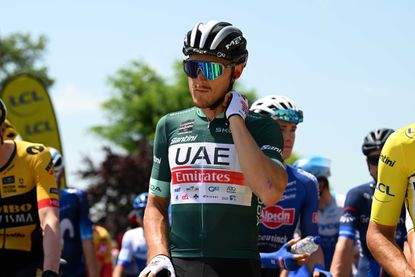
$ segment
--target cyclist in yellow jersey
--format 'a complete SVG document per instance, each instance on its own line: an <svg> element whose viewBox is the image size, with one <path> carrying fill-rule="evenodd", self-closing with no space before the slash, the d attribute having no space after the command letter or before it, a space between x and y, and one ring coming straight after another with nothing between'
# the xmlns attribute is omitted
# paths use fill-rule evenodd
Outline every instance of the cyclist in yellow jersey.
<svg viewBox="0 0 415 277"><path fill-rule="evenodd" d="M107 229L101 226L97 225L93 225L93 238L96 249L96 254L98 261L98 272L100 273L100 277L112 277L112 242L111 237Z"/></svg>
<svg viewBox="0 0 415 277"><path fill-rule="evenodd" d="M379 165L378 180L372 204L372 209L367 238L368 246L375 258L390 275L397 276L415 276L415 269L410 266L402 253L393 242L395 230L403 203L405 202L413 221L415 208L415 123L411 124L397 131L390 136L382 150Z"/></svg>
<svg viewBox="0 0 415 277"><path fill-rule="evenodd" d="M29 277L33 276L52 277L57 276L59 266L60 256L59 202L59 193L55 179L50 152L44 145L22 141L2 140L6 127L5 121L6 115L6 107L0 99L0 122L1 126L0 151L0 172L1 176L0 195L0 260L1 264L0 275L6 277Z"/></svg>

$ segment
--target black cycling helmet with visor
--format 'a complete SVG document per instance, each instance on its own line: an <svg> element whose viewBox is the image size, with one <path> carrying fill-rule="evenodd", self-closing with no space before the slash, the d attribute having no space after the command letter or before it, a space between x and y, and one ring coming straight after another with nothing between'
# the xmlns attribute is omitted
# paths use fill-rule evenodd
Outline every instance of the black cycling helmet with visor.
<svg viewBox="0 0 415 277"><path fill-rule="evenodd" d="M367 160L368 163L375 166L378 165L379 159L379 155L369 155L375 150L381 150L386 142L388 138L394 131L393 129L385 128L380 128L369 132L364 139L364 141L362 147L362 151L365 156L366 156Z"/></svg>
<svg viewBox="0 0 415 277"><path fill-rule="evenodd" d="M387 139L394 131L393 129L385 128L380 128L369 132L364 139L364 141L362 145L362 151L365 156L366 156L371 152L374 150L382 149L382 148L385 143Z"/></svg>
<svg viewBox="0 0 415 277"><path fill-rule="evenodd" d="M183 50L184 55L189 56L193 54L198 54L215 56L229 61L231 63L224 65L219 63L204 61L196 61L188 59L184 60L183 64L184 72L191 78L196 78L200 71L202 72L206 80L213 80L222 75L226 67L231 67L232 71L231 78L228 91L232 90L234 80L240 76L234 76L234 69L235 65L242 64L246 65L248 56L248 52L246 48L247 42L240 30L229 23L225 22L220 22L211 20L206 23L198 23L185 35ZM209 108L214 109L223 101L223 97Z"/></svg>

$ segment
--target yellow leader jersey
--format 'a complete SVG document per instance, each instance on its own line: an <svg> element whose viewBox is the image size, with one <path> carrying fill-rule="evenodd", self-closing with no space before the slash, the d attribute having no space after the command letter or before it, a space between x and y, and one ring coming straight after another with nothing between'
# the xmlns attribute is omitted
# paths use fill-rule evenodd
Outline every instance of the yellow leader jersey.
<svg viewBox="0 0 415 277"><path fill-rule="evenodd" d="M415 123L413 123L395 132L389 137L382 150L379 163L378 174L378 182L376 188L372 205L371 216L371 220L382 225L393 226L397 225L404 200L413 222L415 209Z"/></svg>
<svg viewBox="0 0 415 277"><path fill-rule="evenodd" d="M101 268L100 277L112 277L112 240L110 235L108 231L103 227L98 225L94 225L93 228L94 232L93 233L93 239L96 249L96 255L99 262L102 266Z"/></svg>
<svg viewBox="0 0 415 277"><path fill-rule="evenodd" d="M38 210L45 207L59 207L59 193L55 178L51 156L46 147L40 144L31 143L23 141L14 141L15 147L11 156L7 162L0 170L0 251L2 263L7 264L25 261L43 261L43 237L39 219Z"/></svg>

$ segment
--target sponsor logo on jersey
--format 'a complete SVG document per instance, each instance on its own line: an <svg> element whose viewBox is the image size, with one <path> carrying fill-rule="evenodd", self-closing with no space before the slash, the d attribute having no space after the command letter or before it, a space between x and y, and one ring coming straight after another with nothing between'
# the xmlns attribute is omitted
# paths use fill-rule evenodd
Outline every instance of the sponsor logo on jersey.
<svg viewBox="0 0 415 277"><path fill-rule="evenodd" d="M53 194L59 194L59 189L57 188L50 188L50 193Z"/></svg>
<svg viewBox="0 0 415 277"><path fill-rule="evenodd" d="M380 160L385 164L391 167L393 167L396 162L396 160L391 160L390 158L385 155L380 154L382 155L380 155Z"/></svg>
<svg viewBox="0 0 415 277"><path fill-rule="evenodd" d="M191 186L185 189L187 191L199 191L199 188L194 186Z"/></svg>
<svg viewBox="0 0 415 277"><path fill-rule="evenodd" d="M218 133L226 133L230 134L231 132L230 128L220 127L216 127L215 132Z"/></svg>
<svg viewBox="0 0 415 277"><path fill-rule="evenodd" d="M6 176L2 178L2 181L3 185L10 184L14 184L15 182L15 177L13 176Z"/></svg>
<svg viewBox="0 0 415 277"><path fill-rule="evenodd" d="M340 217L340 222L343 223L350 223L354 221L355 219L356 218L349 213L346 213Z"/></svg>
<svg viewBox="0 0 415 277"><path fill-rule="evenodd" d="M250 188L246 186L243 174L241 170L234 144L209 142L193 142L191 143L182 143L169 146L168 153L168 160L171 171L171 181L172 205L181 204L195 204L210 203L249 206L252 206L252 192ZM189 200L184 201L181 197L184 192L189 193ZM175 187L181 187L181 192L175 191ZM192 197L197 193L197 197Z"/></svg>
<svg viewBox="0 0 415 277"><path fill-rule="evenodd" d="M405 133L408 138L413 139L415 138L415 128L408 128Z"/></svg>
<svg viewBox="0 0 415 277"><path fill-rule="evenodd" d="M26 148L26 152L31 155L35 155L42 152L45 148L42 146L30 146Z"/></svg>
<svg viewBox="0 0 415 277"><path fill-rule="evenodd" d="M226 190L227 193L232 193L232 194L236 193L236 188L232 186L228 186Z"/></svg>
<svg viewBox="0 0 415 277"><path fill-rule="evenodd" d="M161 164L161 158L154 156L153 157L153 163L157 164Z"/></svg>
<svg viewBox="0 0 415 277"><path fill-rule="evenodd" d="M259 235L258 238L259 244L264 245L266 245L267 242L277 243L279 244L283 244L287 242L288 241L288 237L285 235L281 236L273 235Z"/></svg>
<svg viewBox="0 0 415 277"><path fill-rule="evenodd" d="M376 187L377 190L383 194L385 194L389 196L393 197L396 195L391 192L391 187L388 185L382 183L378 183L378 185Z"/></svg>
<svg viewBox="0 0 415 277"><path fill-rule="evenodd" d="M155 185L151 185L150 188L153 192L154 191L161 192L161 188L159 186Z"/></svg>
<svg viewBox="0 0 415 277"><path fill-rule="evenodd" d="M206 198L217 199L220 197L216 195L206 195L206 194L201 197Z"/></svg>
<svg viewBox="0 0 415 277"><path fill-rule="evenodd" d="M194 147L191 145L185 145L176 148L175 157L174 161L176 165L195 164L199 162L203 162L204 164L211 165L230 165L230 159L229 161L230 153L230 148L222 147L213 147L213 148L202 145Z"/></svg>
<svg viewBox="0 0 415 277"><path fill-rule="evenodd" d="M324 224L320 223L318 225L319 230L319 234L325 236L330 236L334 235L338 233L340 223L338 222L334 222L336 223L328 223Z"/></svg>
<svg viewBox="0 0 415 277"><path fill-rule="evenodd" d="M180 124L179 129L178 127L178 132L179 134L183 133L187 133L192 131L194 124L194 120L192 119L185 121L181 123Z"/></svg>
<svg viewBox="0 0 415 277"><path fill-rule="evenodd" d="M199 135L185 135L187 136L180 137L176 137L172 139L171 144L182 143L192 142L196 141L196 140L198 136Z"/></svg>
<svg viewBox="0 0 415 277"><path fill-rule="evenodd" d="M23 223L34 222L33 217L31 213L32 207L33 206L29 203L26 203L18 205L16 204L2 205L0 207L0 223Z"/></svg>
<svg viewBox="0 0 415 277"><path fill-rule="evenodd" d="M272 229L276 229L283 225L291 225L294 223L295 209L291 208L292 209L285 209L278 205L277 206L267 207L263 208L261 212L260 219L263 224L267 227Z"/></svg>
<svg viewBox="0 0 415 277"><path fill-rule="evenodd" d="M243 175L232 172L225 171L219 170L196 170L198 169L192 170L184 169L182 170L176 170L172 172L172 184L191 183L224 183L222 184L230 183L234 184L235 183L243 185Z"/></svg>
<svg viewBox="0 0 415 277"><path fill-rule="evenodd" d="M209 186L208 189L210 192L220 191L220 190L219 186Z"/></svg>

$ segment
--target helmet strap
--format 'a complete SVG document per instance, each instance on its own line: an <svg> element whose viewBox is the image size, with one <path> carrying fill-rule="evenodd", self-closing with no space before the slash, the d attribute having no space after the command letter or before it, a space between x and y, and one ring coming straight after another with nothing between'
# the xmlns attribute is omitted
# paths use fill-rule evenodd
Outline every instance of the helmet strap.
<svg viewBox="0 0 415 277"><path fill-rule="evenodd" d="M223 103L226 94L233 89L233 85L235 81L235 77L234 79L235 73L235 66L232 66L231 69L231 78L229 83L228 90L215 102L209 107L211 111L212 110L215 110L219 105ZM239 73L239 75L238 78L240 75Z"/></svg>

